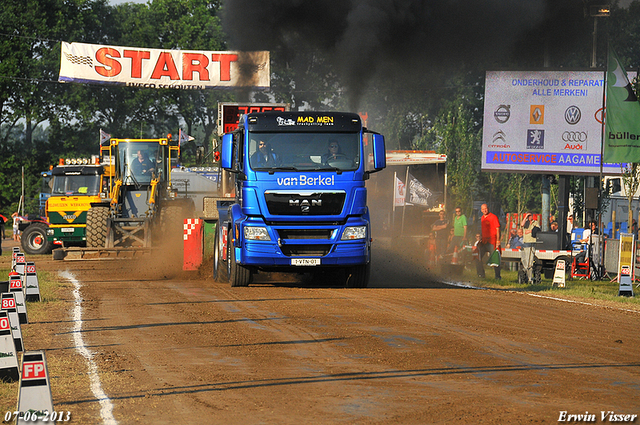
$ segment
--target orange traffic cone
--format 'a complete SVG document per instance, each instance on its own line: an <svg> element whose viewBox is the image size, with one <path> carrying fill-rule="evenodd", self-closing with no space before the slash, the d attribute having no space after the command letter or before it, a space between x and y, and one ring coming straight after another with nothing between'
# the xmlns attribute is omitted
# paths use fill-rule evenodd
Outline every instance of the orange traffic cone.
<svg viewBox="0 0 640 425"><path fill-rule="evenodd" d="M456 246L455 245L454 250L451 263L453 265L457 265L458 263L458 247Z"/></svg>

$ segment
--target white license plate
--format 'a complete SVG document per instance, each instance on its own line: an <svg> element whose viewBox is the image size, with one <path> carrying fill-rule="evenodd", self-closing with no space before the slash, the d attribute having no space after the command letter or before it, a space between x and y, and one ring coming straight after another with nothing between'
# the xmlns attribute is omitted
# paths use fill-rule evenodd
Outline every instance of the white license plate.
<svg viewBox="0 0 640 425"><path fill-rule="evenodd" d="M72 233L74 232L74 228L61 228L61 231L66 233L69 232L67 233Z"/></svg>
<svg viewBox="0 0 640 425"><path fill-rule="evenodd" d="M320 259L318 258L294 258L296 259L291 259L291 265L298 266L316 266L321 264Z"/></svg>

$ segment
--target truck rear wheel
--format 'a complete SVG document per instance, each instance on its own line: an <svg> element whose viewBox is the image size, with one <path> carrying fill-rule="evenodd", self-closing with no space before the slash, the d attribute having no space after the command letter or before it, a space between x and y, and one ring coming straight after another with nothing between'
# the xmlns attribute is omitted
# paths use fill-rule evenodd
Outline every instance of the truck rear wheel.
<svg viewBox="0 0 640 425"><path fill-rule="evenodd" d="M21 246L25 253L31 255L42 255L51 253L53 245L53 242L47 240L47 232L48 226L42 223L32 223L23 232L21 238Z"/></svg>
<svg viewBox="0 0 640 425"><path fill-rule="evenodd" d="M251 280L252 276L251 270L241 265L236 262L235 254L235 250L232 244L231 236L231 232L229 232L228 239L228 259L229 281L232 287L244 287L248 286Z"/></svg>
<svg viewBox="0 0 640 425"><path fill-rule="evenodd" d="M360 265L352 267L347 270L346 287L349 288L367 288L370 274L370 262L364 265Z"/></svg>
<svg viewBox="0 0 640 425"><path fill-rule="evenodd" d="M216 231L214 240L213 257L213 279L217 282L228 282L229 280L227 272L227 263L223 257L223 246L224 248L222 227L219 222L216 225ZM226 258L228 262L228 257L226 257Z"/></svg>
<svg viewBox="0 0 640 425"><path fill-rule="evenodd" d="M88 247L104 248L107 234L107 220L109 217L109 208L105 206L101 207L92 207L87 211L86 228L86 241Z"/></svg>

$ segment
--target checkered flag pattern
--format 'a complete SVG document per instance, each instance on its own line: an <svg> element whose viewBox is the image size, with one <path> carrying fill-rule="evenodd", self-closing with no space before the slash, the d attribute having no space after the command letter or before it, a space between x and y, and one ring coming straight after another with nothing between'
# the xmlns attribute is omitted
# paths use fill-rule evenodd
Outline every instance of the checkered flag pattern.
<svg viewBox="0 0 640 425"><path fill-rule="evenodd" d="M65 56L68 61L74 64L87 65L91 67L93 67L93 63L91 57L89 56L78 56L70 54L65 52Z"/></svg>
<svg viewBox="0 0 640 425"><path fill-rule="evenodd" d="M200 219L186 219L184 225L184 229L183 238L185 241L188 240L190 235L191 235L195 228L199 223Z"/></svg>

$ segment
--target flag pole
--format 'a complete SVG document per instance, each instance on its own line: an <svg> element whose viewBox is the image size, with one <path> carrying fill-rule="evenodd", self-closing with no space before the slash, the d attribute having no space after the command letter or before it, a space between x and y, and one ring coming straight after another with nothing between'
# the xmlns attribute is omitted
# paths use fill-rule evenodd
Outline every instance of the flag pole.
<svg viewBox="0 0 640 425"><path fill-rule="evenodd" d="M610 47L608 42L607 45L606 55L607 59L605 64L603 85L602 108L601 137L600 167L598 185L598 194L599 198L598 209L598 239L599 243L598 262L598 274L602 271L604 267L602 263L603 257L601 254L603 232L602 227L602 214L601 201L603 196L602 192L603 166L604 142L605 138L606 100L607 82L607 77L609 65L609 51ZM615 239L615 233L611 236Z"/></svg>
<svg viewBox="0 0 640 425"><path fill-rule="evenodd" d="M407 195L409 191L409 167L408 164L406 169L405 184L405 197L403 207L402 215L401 232L401 237L403 236L404 232L405 213L407 201Z"/></svg>
<svg viewBox="0 0 640 425"><path fill-rule="evenodd" d="M392 238L396 229L395 222L396 198L397 186L397 173L398 172L394 171L393 185L392 192L392 205L393 203L392 210L391 223L389 227L391 232Z"/></svg>

